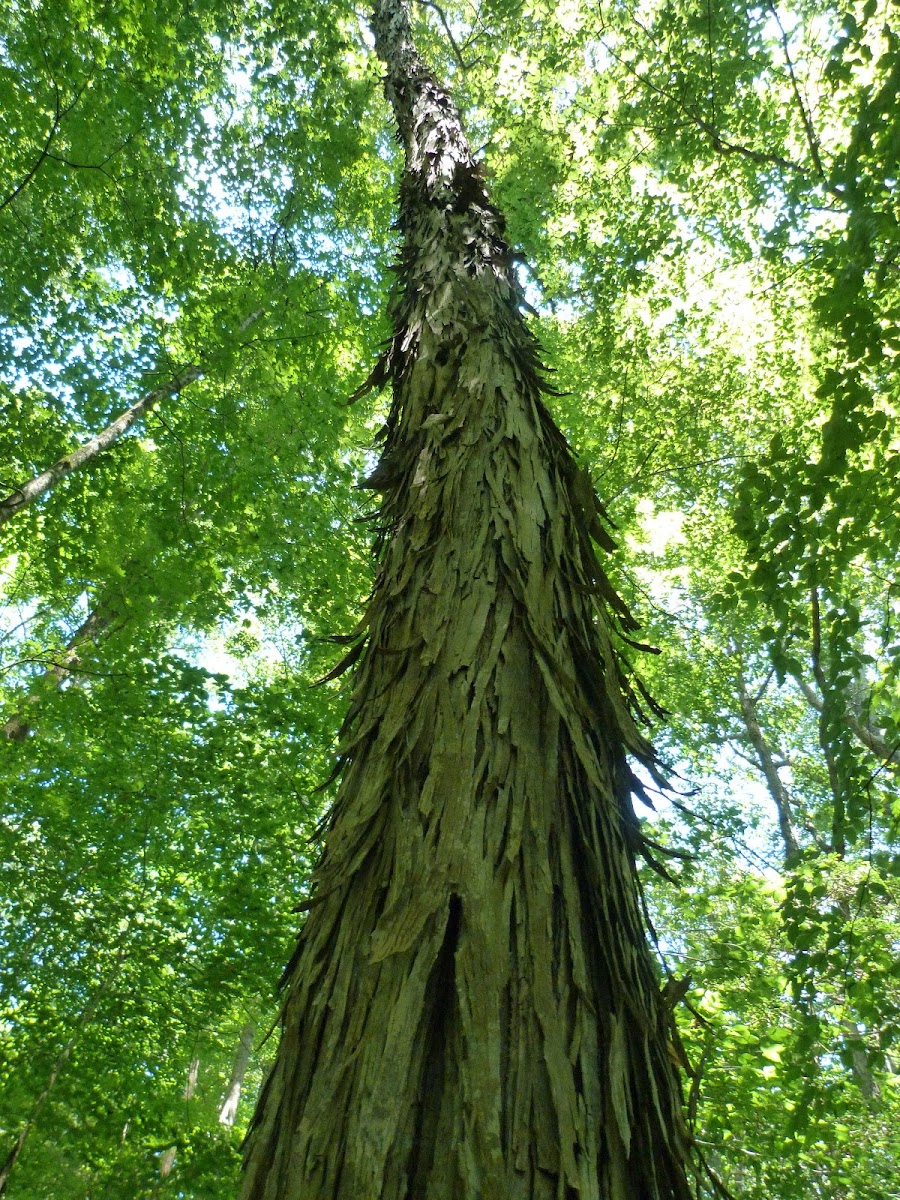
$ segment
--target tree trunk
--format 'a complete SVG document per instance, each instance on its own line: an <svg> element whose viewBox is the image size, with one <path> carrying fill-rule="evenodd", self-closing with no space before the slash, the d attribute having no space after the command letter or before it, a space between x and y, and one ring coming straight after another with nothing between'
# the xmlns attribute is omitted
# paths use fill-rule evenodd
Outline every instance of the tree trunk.
<svg viewBox="0 0 900 1200"><path fill-rule="evenodd" d="M200 1061L198 1056L194 1056L191 1060L189 1066L186 1084L181 1097L186 1101L192 1100L196 1091L199 1074Z"/></svg>
<svg viewBox="0 0 900 1200"><path fill-rule="evenodd" d="M0 502L0 526L5 524L48 492L61 480L88 464L113 445L161 401L171 395L179 393L203 375L203 368L195 363L177 370L166 383L150 391L120 414L104 429L42 472L23 483ZM243 319L238 327L239 332L244 332L262 316L265 310L259 308Z"/></svg>
<svg viewBox="0 0 900 1200"><path fill-rule="evenodd" d="M71 676L80 662L80 653L87 642L95 643L107 631L118 615L115 610L101 604L90 612L85 620L68 641L60 660L49 665L42 677L43 682L51 682L59 685ZM8 718L0 728L0 736L17 741L25 740L33 728L27 718L27 710L23 707ZM25 697L24 704L37 705L41 697L38 690Z"/></svg>
<svg viewBox="0 0 900 1200"><path fill-rule="evenodd" d="M46 1085L35 1102L27 1119L21 1127L4 1161L0 1166L0 1198L7 1194L10 1177L26 1144L70 1057L85 1027L91 1023L101 1001L117 977L126 956L125 946L121 945L110 969L76 1022L71 1036L59 1052L53 1064Z"/></svg>
<svg viewBox="0 0 900 1200"><path fill-rule="evenodd" d="M900 744L892 746L885 739L883 731L875 728L869 723L862 721L850 711L849 705L844 704L844 715L847 725L861 743L882 761L882 766L895 775L900 774ZM796 681L805 698L820 715L824 709L824 700L807 682L798 677Z"/></svg>
<svg viewBox="0 0 900 1200"><path fill-rule="evenodd" d="M799 853L800 849L794 824L791 804L788 793L781 780L773 754L759 724L755 703L748 691L742 671L739 667L738 678L739 702L748 738L756 753L760 769L765 779L771 797L775 805L781 837L784 847L786 864L792 863Z"/></svg>
<svg viewBox="0 0 900 1200"><path fill-rule="evenodd" d="M454 107L418 59L402 0L380 0L372 23L407 161L401 191L402 252L390 347L369 383L393 382L382 461L367 484L385 493L380 512L380 568L368 613L360 663L340 750L343 776L298 948L286 972L282 1040L249 1134L243 1197L256 1200L688 1200L686 1130L666 1008L642 928L632 850L642 843L630 799L626 750L646 760L651 754L632 717L609 633L608 605L629 620L597 562L588 530L607 543L591 488L542 402L536 346L523 324L501 216L489 201Z"/></svg>
<svg viewBox="0 0 900 1200"><path fill-rule="evenodd" d="M202 375L199 366L190 366L174 375L169 382L151 391L124 411L101 432L16 489L0 503L0 527L52 489L56 483L86 465L116 442L162 399L180 391Z"/></svg>
<svg viewBox="0 0 900 1200"><path fill-rule="evenodd" d="M219 1123L229 1128L234 1125L244 1081L249 1064L253 1046L254 1028L253 1024L246 1024L241 1031L238 1048L227 1089L218 1114Z"/></svg>
<svg viewBox="0 0 900 1200"><path fill-rule="evenodd" d="M784 850L783 870L787 875L795 864L800 851L793 820L793 807L790 793L781 780L771 748L758 722L755 702L749 694L743 673L739 665L738 672L739 700L749 739L757 754L761 771L765 779L771 799L776 807ZM864 1098L870 1103L880 1097L880 1087L871 1070L864 1040L861 1036L856 1022L848 1017L840 1022L850 1054L850 1063L853 1076ZM842 904L846 924L850 927L853 919L849 907ZM739 654L736 645L733 652ZM844 1002L850 1004L845 995Z"/></svg>

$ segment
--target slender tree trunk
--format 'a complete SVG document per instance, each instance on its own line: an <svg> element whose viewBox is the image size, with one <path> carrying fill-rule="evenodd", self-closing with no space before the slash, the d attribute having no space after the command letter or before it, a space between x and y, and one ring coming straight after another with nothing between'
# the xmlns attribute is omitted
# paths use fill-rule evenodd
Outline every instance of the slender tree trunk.
<svg viewBox="0 0 900 1200"><path fill-rule="evenodd" d="M91 1023L101 1001L117 977L126 955L124 944L119 950L109 971L76 1022L72 1034L55 1059L46 1084L33 1106L30 1115L20 1129L0 1168L0 1197L6 1196L10 1177L26 1144L70 1057L85 1027Z"/></svg>
<svg viewBox="0 0 900 1200"><path fill-rule="evenodd" d="M186 1083L182 1093L182 1099L187 1102L192 1100L196 1091L199 1075L200 1059L196 1055L191 1058L188 1068ZM159 1173L161 1177L166 1178L172 1173L177 1156L178 1148L176 1143L165 1148L159 1158Z"/></svg>
<svg viewBox="0 0 900 1200"><path fill-rule="evenodd" d="M24 483L0 502L0 527L6 523L49 491L62 479L87 464L116 442L162 399L181 390L201 376L199 366L190 366L175 374L165 385L152 390L124 411L102 431L45 470Z"/></svg>
<svg viewBox="0 0 900 1200"><path fill-rule="evenodd" d="M340 753L344 771L299 948L286 972L282 1040L249 1134L243 1197L253 1200L688 1200L686 1130L665 1005L642 928L632 852L641 838L631 805L626 750L648 760L650 751L632 719L610 638L607 605L624 612L596 560L588 529L603 537L592 492L542 402L535 344L523 324L501 216L490 204L455 109L416 55L402 0L380 0L372 23L407 161L400 198L403 245L390 348L371 381L394 385L383 456L368 485L382 489L380 566Z"/></svg>
<svg viewBox="0 0 900 1200"><path fill-rule="evenodd" d="M796 833L790 799L787 790L781 780L773 754L759 724L754 699L750 696L742 671L738 676L739 701L747 735L755 751L759 765L776 808L780 833L784 847L786 864L792 863L800 850Z"/></svg>
<svg viewBox="0 0 900 1200"><path fill-rule="evenodd" d="M95 643L117 618L116 610L100 605L91 611L67 643L60 660L49 666L42 677L44 681L59 685L73 673L80 660L80 652L87 642ZM0 728L1 735L10 740L21 741L28 737L32 727L27 717L27 711L23 708L11 715ZM34 705L40 702L40 693L36 691L26 696L24 704Z"/></svg>
<svg viewBox="0 0 900 1200"><path fill-rule="evenodd" d="M189 1066L186 1084L181 1097L186 1101L192 1100L196 1091L199 1074L200 1060L198 1056L194 1056L191 1060Z"/></svg>
<svg viewBox="0 0 900 1200"><path fill-rule="evenodd" d="M814 585L811 591L811 655L813 674L823 700L818 722L819 743L826 765L832 797L832 826L831 839L833 851L840 857L844 857L846 850L845 821L846 813L845 786L834 750L829 718L834 712L835 697L828 684L822 664L820 605L818 586Z"/></svg>
<svg viewBox="0 0 900 1200"><path fill-rule="evenodd" d="M162 400L181 391L203 375L201 365L191 364L174 373L166 383L150 391L124 411L103 430L45 470L22 484L0 502L0 527L52 489L58 482L86 465L114 444L130 429ZM244 332L264 314L261 308L249 314L239 325L239 331Z"/></svg>
<svg viewBox="0 0 900 1200"><path fill-rule="evenodd" d="M244 1081L251 1057L255 1029L251 1023L242 1028L238 1048L227 1089L218 1116L219 1123L229 1128L234 1125Z"/></svg>
<svg viewBox="0 0 900 1200"><path fill-rule="evenodd" d="M881 760L884 767L894 775L900 774L900 744L891 746L884 737L883 732L860 720L851 712L849 706L845 705L844 718L848 727L862 744ZM824 701L814 688L801 678L796 680L805 698L820 715L824 709Z"/></svg>
<svg viewBox="0 0 900 1200"><path fill-rule="evenodd" d="M864 1099L871 1104L879 1100L881 1096L881 1088L871 1069L864 1039L855 1020L845 1019L841 1023L845 1038L850 1051L851 1069L855 1080Z"/></svg>
<svg viewBox="0 0 900 1200"><path fill-rule="evenodd" d="M772 750L758 722L755 702L749 694L743 674L739 672L739 699L749 739L754 747L772 800L776 807L784 849L784 873L790 872L800 849L794 826L791 795L779 776ZM879 1099L880 1088L870 1069L864 1041L854 1020L847 1018L840 1022L850 1051L852 1074L864 1098L870 1102ZM853 923L850 911L846 908L844 914L847 924Z"/></svg>

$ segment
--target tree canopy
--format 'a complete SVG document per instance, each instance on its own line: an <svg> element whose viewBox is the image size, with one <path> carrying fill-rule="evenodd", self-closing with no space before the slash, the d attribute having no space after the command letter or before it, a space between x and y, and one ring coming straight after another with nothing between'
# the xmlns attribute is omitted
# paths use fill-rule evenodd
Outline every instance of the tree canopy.
<svg viewBox="0 0 900 1200"><path fill-rule="evenodd" d="M349 405L387 337L399 160L364 11L342 3L16 2L0 17L0 722L0 947L0 1176L14 1200L234 1195L242 1136L272 1050L278 980L297 933L347 695L333 639L353 633L372 583L369 474L387 399L373 394ZM418 44L453 93L506 224L535 334L554 373L553 411L617 527L612 579L643 626L628 654L673 790L644 775L647 837L678 854L669 881L647 868L644 891L684 1045L689 1122L711 1165L738 1195L782 1200L892 1195L900 1186L900 864L897 857L900 761L900 431L900 198L900 27L889 0L774 5L456 0L413 6Z"/></svg>

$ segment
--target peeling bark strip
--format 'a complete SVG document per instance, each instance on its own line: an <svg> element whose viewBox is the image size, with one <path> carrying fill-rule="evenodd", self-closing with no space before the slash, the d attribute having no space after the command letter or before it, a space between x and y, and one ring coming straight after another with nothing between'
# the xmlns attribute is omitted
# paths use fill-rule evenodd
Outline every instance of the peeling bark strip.
<svg viewBox="0 0 900 1200"><path fill-rule="evenodd" d="M381 489L379 568L359 664L340 751L343 774L300 943L286 974L282 1041L248 1137L243 1200L689 1200L684 1164L689 1146L665 1007L639 915L632 850L641 840L631 805L626 750L650 763L652 751L638 731L609 636L610 609L634 628L597 562L587 527L598 515L564 439L544 406L535 343L524 326L501 216L490 204L455 109L416 55L402 0L380 0L373 21L377 50L387 67L386 88L406 151L400 218L403 242L390 348L371 381L394 386L383 456L369 485Z"/></svg>

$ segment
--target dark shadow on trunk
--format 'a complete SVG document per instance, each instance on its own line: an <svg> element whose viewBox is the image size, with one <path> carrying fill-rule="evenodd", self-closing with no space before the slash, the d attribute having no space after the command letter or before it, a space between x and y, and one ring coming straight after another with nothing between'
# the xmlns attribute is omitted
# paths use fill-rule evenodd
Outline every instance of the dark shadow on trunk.
<svg viewBox="0 0 900 1200"><path fill-rule="evenodd" d="M438 1129L450 1065L448 1061L449 1032L456 1013L455 957L462 924L462 901L456 894L450 896L445 934L426 989L425 1000L428 1028L424 1038L426 1049L418 1095L420 1099L412 1153L408 1169L409 1189L407 1200L415 1200L426 1192L427 1180L434 1167L438 1151Z"/></svg>

